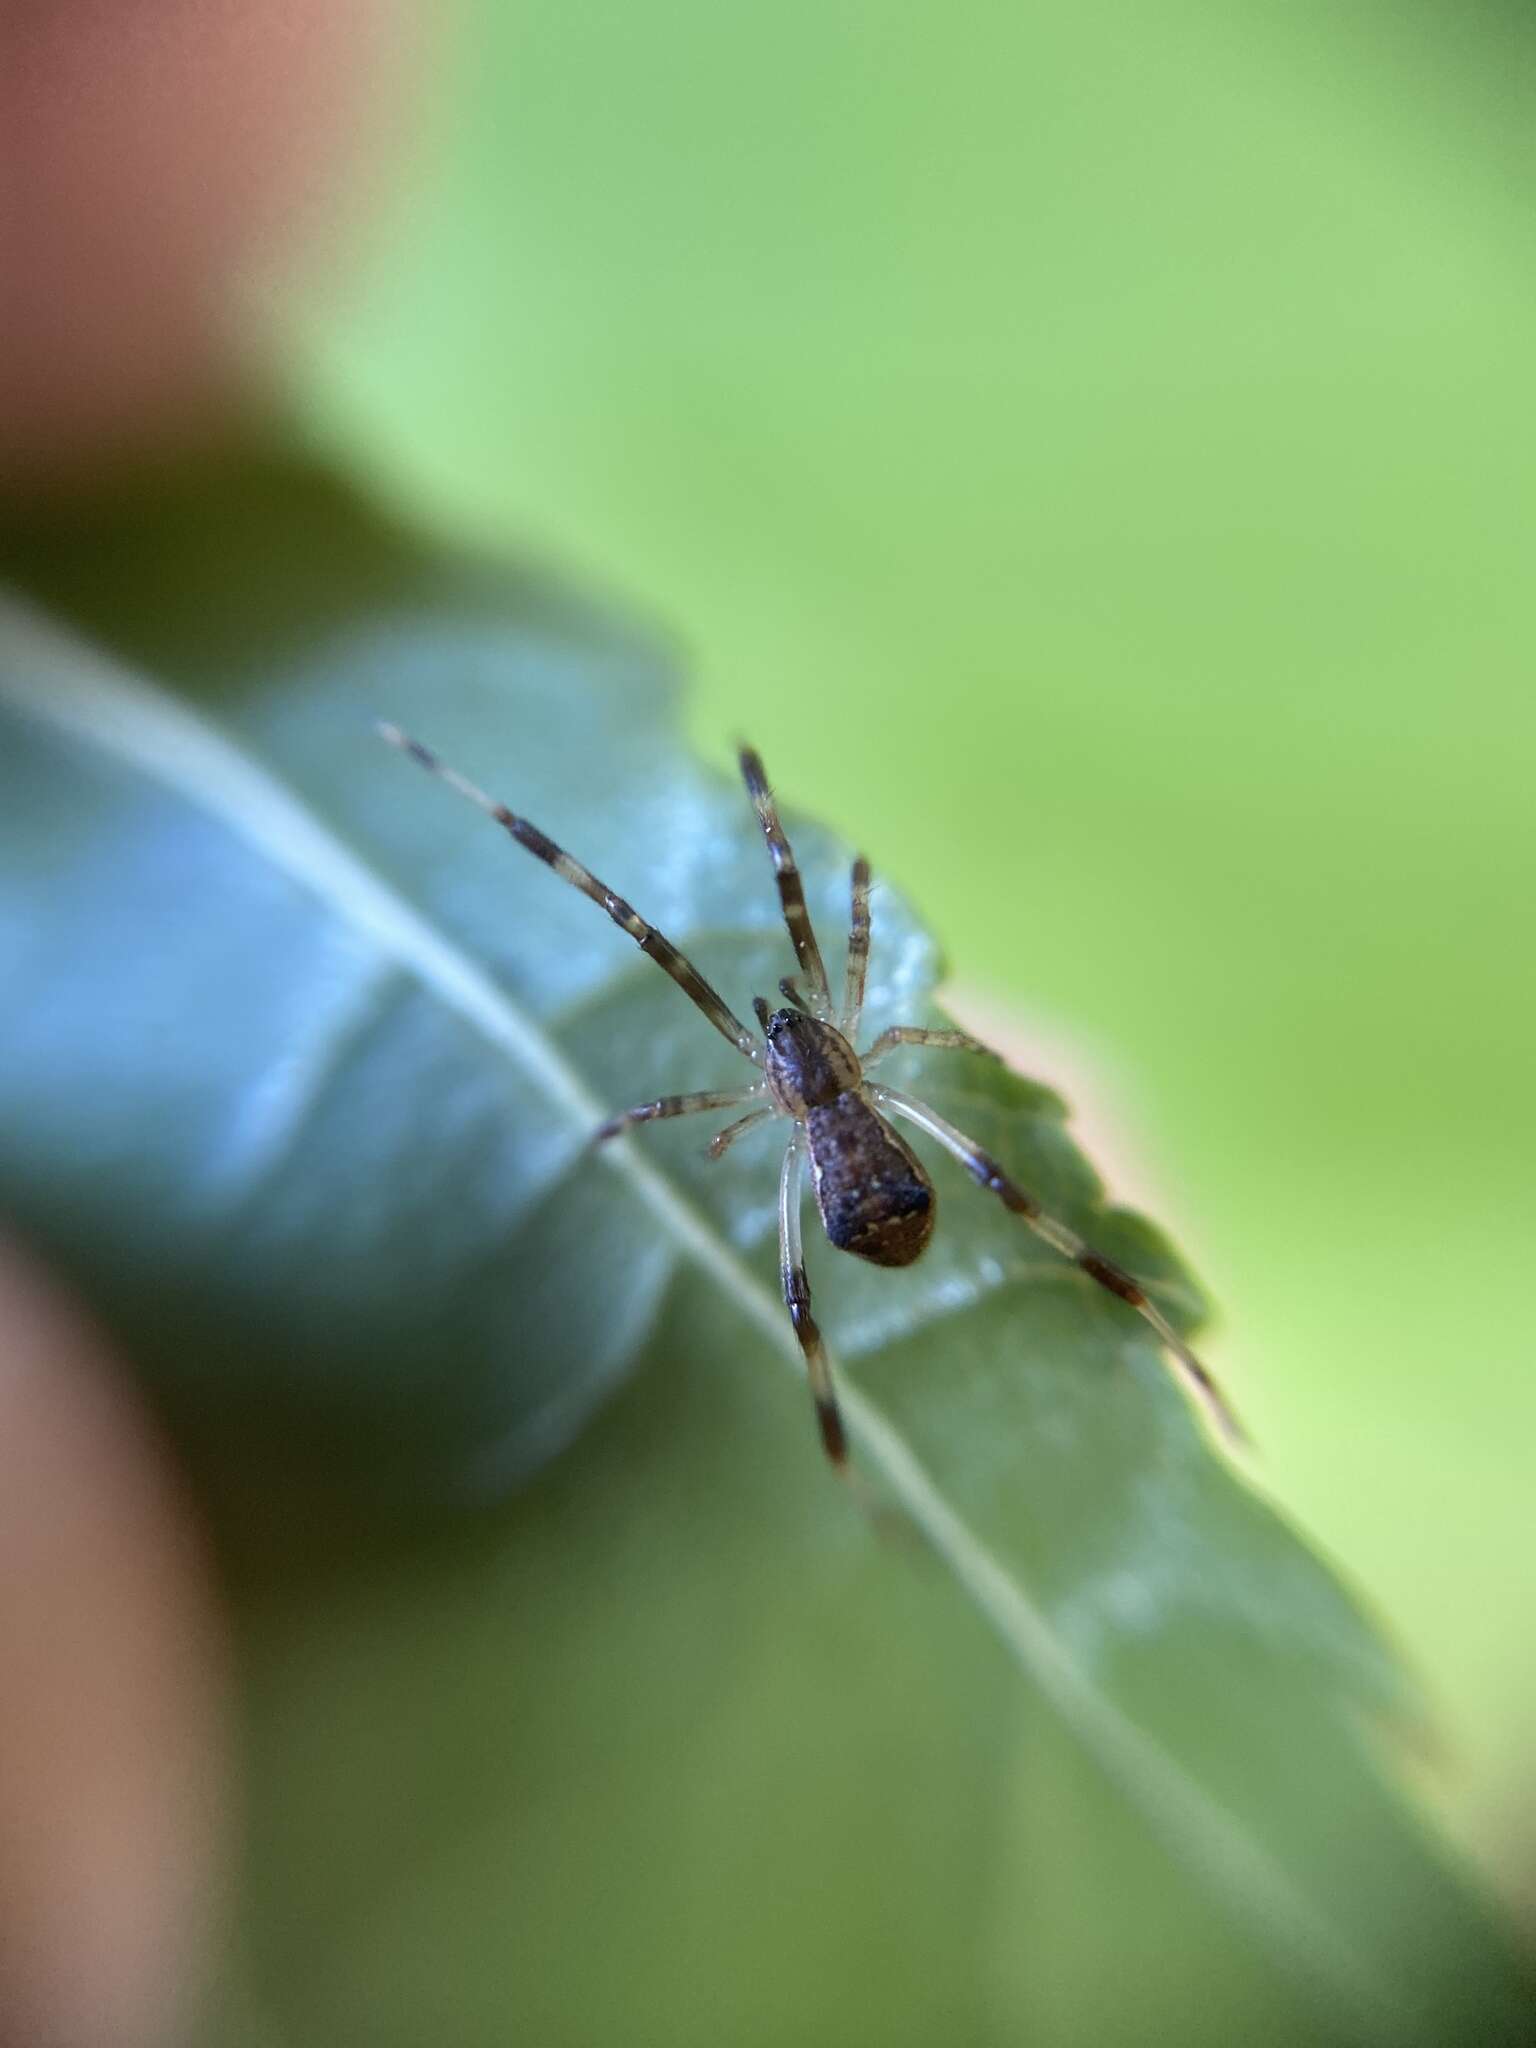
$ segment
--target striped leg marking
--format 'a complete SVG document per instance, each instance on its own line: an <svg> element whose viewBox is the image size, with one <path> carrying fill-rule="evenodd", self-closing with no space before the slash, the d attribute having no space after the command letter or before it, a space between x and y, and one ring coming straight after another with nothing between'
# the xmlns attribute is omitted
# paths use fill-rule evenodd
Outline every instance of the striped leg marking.
<svg viewBox="0 0 1536 2048"><path fill-rule="evenodd" d="M786 1149L781 1174L779 1207L781 1278L785 1302L804 1357L824 1451L837 1471L846 1472L848 1455L846 1435L820 1332L811 1312L809 1287L803 1261L801 1208L804 1156L802 1136L798 1126Z"/></svg>
<svg viewBox="0 0 1536 2048"><path fill-rule="evenodd" d="M379 735L477 806L501 826L523 847L600 907L651 958L672 977L720 1033L748 1059L759 1065L763 1054L757 1040L686 956L619 896L534 825L495 800L443 762L427 748L391 724L379 724Z"/></svg>
<svg viewBox="0 0 1536 2048"><path fill-rule="evenodd" d="M997 1061L1002 1057L992 1049L964 1032L956 1030L936 1030L897 1026L883 1032L860 1057L861 1066L866 1069L899 1047L911 1045L970 1052Z"/></svg>
<svg viewBox="0 0 1536 2048"><path fill-rule="evenodd" d="M992 1192L1035 1233L1111 1293L1137 1311L1148 1322L1172 1356L1179 1371L1231 1442L1243 1445L1247 1440L1244 1430L1212 1376L1134 1278L1042 1208L1037 1200L1011 1180L996 1161L934 1110L896 1090L878 1086L870 1089L873 1100L916 1124L948 1149L984 1188Z"/></svg>
<svg viewBox="0 0 1536 2048"><path fill-rule="evenodd" d="M830 1013L830 990L824 963L813 931L799 871L781 823L760 757L750 748L742 748L739 759L742 773L770 850L785 922L812 1000L823 1005L823 1014Z"/></svg>
<svg viewBox="0 0 1536 2048"><path fill-rule="evenodd" d="M748 1088L723 1091L703 1091L669 1096L630 1108L609 1119L594 1134L594 1142L601 1142L614 1138L637 1124L739 1106L756 1092Z"/></svg>
<svg viewBox="0 0 1536 2048"><path fill-rule="evenodd" d="M870 902L871 871L868 861L861 855L853 863L851 878L851 918L845 969L844 995L841 1027L845 1036L853 1039L857 1033L864 1003L870 945Z"/></svg>

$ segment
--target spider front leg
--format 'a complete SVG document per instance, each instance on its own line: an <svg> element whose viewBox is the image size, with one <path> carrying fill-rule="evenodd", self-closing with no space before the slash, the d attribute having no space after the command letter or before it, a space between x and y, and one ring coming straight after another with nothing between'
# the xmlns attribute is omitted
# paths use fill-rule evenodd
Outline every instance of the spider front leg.
<svg viewBox="0 0 1536 2048"><path fill-rule="evenodd" d="M781 1278L785 1302L804 1357L824 1451L840 1475L848 1467L846 1434L819 1328L811 1313L809 1288L803 1260L801 1214L804 1138L797 1125L785 1152L780 1181L779 1213Z"/></svg>
<svg viewBox="0 0 1536 2048"><path fill-rule="evenodd" d="M915 1045L931 1048L967 1051L994 1060L1002 1058L994 1050L964 1032L957 1030L937 1030L915 1027L895 1026L884 1031L860 1057L861 1066L866 1069L900 1046Z"/></svg>
<svg viewBox="0 0 1536 2048"><path fill-rule="evenodd" d="M579 861L533 823L515 813L442 761L434 752L390 723L377 725L379 736L488 815L518 844L594 903L678 984L719 1033L753 1064L761 1065L762 1051L752 1034L690 960L668 939Z"/></svg>
<svg viewBox="0 0 1536 2048"><path fill-rule="evenodd" d="M748 746L738 753L741 770L768 846L786 925L815 1014L828 1015L831 1007L830 991L824 963L813 929L799 872L759 755Z"/></svg>
<svg viewBox="0 0 1536 2048"><path fill-rule="evenodd" d="M852 865L850 928L846 956L842 1021L843 1033L852 1040L858 1031L864 1003L871 938L870 900L871 870L867 859L859 854Z"/></svg>
<svg viewBox="0 0 1536 2048"><path fill-rule="evenodd" d="M1103 1287L1139 1312L1156 1332L1182 1374L1231 1442L1246 1444L1246 1434L1212 1376L1134 1278L1042 1208L1038 1200L1014 1183L987 1152L927 1105L896 1090L874 1085L869 1094L878 1104L908 1119L933 1137L966 1167L978 1184L992 1192L1033 1231Z"/></svg>

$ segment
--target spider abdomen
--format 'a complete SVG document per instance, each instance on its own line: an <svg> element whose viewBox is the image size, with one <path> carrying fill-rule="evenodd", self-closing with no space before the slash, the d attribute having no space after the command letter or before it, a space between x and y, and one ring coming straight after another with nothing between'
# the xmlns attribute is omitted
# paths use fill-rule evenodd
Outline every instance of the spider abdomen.
<svg viewBox="0 0 1536 2048"><path fill-rule="evenodd" d="M935 1195L926 1172L909 1147L858 1091L846 1091L804 1113L804 1125L816 1197L828 1240L835 1247L884 1267L900 1267L912 1263L926 1247L935 1223Z"/></svg>

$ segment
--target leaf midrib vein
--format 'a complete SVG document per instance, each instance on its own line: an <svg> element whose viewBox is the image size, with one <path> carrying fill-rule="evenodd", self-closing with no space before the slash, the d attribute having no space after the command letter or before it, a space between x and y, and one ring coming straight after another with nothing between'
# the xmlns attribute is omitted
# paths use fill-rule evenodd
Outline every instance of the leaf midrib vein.
<svg viewBox="0 0 1536 2048"><path fill-rule="evenodd" d="M130 765L210 814L343 918L347 918L522 1066L585 1131L602 1119L606 1109L545 1033L486 972L469 959L231 734L28 604L0 592L0 637L11 656L0 668L0 699ZM1176 1760L1094 1689L1013 1575L950 1507L908 1444L858 1388L844 1383L842 1401L853 1436L1012 1654L1153 1828L1192 1859L1219 1899L1241 1894L1249 1927L1308 1977L1327 1986L1385 2041L1402 2040L1400 2000L1348 1948L1278 1866ZM799 1351L779 1303L630 1140L606 1148L608 1168L626 1178L683 1250L739 1304L798 1376Z"/></svg>

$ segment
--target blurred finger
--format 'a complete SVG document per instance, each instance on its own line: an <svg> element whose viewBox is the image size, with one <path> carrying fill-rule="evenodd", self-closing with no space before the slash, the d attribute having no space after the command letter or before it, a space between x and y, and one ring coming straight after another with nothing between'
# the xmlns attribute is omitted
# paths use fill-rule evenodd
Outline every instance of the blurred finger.
<svg viewBox="0 0 1536 2048"><path fill-rule="evenodd" d="M214 1925L228 1814L225 1644L200 1535L172 1464L105 1340L28 1259L0 1243L0 2041L36 2048L166 2048L187 2019Z"/></svg>

